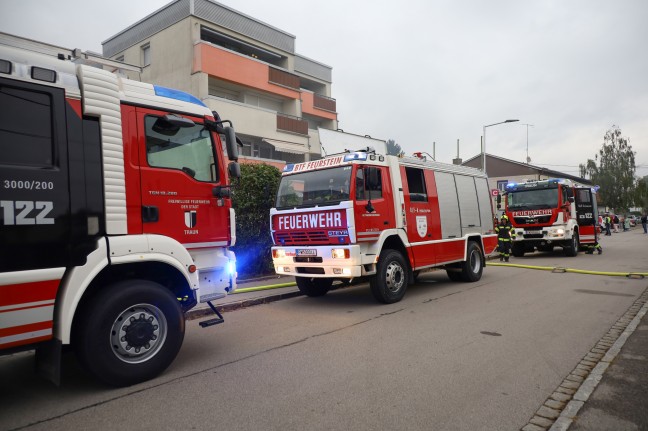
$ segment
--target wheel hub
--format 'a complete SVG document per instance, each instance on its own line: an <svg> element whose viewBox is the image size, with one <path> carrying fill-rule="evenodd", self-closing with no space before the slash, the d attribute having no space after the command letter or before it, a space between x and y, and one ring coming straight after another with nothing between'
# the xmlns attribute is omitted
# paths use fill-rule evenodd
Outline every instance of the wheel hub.
<svg viewBox="0 0 648 431"><path fill-rule="evenodd" d="M391 262L387 267L386 274L386 284L388 289L393 292L396 292L401 289L403 285L405 280L403 268L395 262Z"/></svg>
<svg viewBox="0 0 648 431"><path fill-rule="evenodd" d="M121 360L128 363L139 363L148 360L158 352L164 343L167 332L167 322L161 310L149 304L138 304L123 311L114 322L111 330L110 341L116 356Z"/></svg>

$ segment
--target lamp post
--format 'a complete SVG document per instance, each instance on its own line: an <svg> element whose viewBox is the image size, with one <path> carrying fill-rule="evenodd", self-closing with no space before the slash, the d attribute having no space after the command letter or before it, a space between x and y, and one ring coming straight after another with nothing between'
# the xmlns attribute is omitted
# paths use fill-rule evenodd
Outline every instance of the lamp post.
<svg viewBox="0 0 648 431"><path fill-rule="evenodd" d="M482 165L483 171L486 175L486 128L489 127L501 124L515 122L520 121L517 119L509 119L502 122L495 123L488 125L483 126L483 152Z"/></svg>
<svg viewBox="0 0 648 431"><path fill-rule="evenodd" d="M530 127L534 127L534 125L530 124L521 124L526 126L527 130L526 129L527 134L526 139L526 163L529 164L531 160L529 157L528 148L528 128Z"/></svg>

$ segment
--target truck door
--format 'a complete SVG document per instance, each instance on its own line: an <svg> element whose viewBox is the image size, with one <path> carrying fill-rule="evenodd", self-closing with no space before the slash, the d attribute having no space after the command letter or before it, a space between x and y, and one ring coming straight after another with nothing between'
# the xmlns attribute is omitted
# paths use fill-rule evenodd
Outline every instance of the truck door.
<svg viewBox="0 0 648 431"><path fill-rule="evenodd" d="M66 126L66 103L63 89L5 79L0 79L0 171L0 272L47 268L66 267L70 264L70 199L68 173L68 152Z"/></svg>
<svg viewBox="0 0 648 431"><path fill-rule="evenodd" d="M436 186L433 173L419 168L401 166L401 174L404 179L403 184L407 229L407 235L411 245L411 250L414 262L413 267L418 268L435 265L437 251L437 243L432 241L441 239L438 206L438 197L436 191Z"/></svg>
<svg viewBox="0 0 648 431"><path fill-rule="evenodd" d="M185 116L143 108L136 108L140 167L142 232L168 236L177 240L188 248L224 246L230 242L228 220L230 204L221 200L220 205L213 193L214 186L226 184L222 152L218 151L214 136L203 124L201 118Z"/></svg>
<svg viewBox="0 0 648 431"><path fill-rule="evenodd" d="M597 239L596 225L597 211L595 197L590 188L584 188L577 187L575 190L575 202L577 219L577 223L579 227L580 235L580 241L585 244L592 243Z"/></svg>
<svg viewBox="0 0 648 431"><path fill-rule="evenodd" d="M355 194L356 236L358 242L366 242L378 240L381 231L395 227L392 190L390 186L391 182L387 167L357 166L355 181ZM374 183L370 183L369 178L373 178Z"/></svg>

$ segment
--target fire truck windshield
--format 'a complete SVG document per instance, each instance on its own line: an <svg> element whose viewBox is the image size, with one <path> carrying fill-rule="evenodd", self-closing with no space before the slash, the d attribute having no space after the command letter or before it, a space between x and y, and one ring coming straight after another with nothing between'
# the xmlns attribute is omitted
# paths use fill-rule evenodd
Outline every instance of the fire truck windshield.
<svg viewBox="0 0 648 431"><path fill-rule="evenodd" d="M333 205L350 198L350 191L349 187L350 183L352 168L351 166L344 166L335 168L311 171L283 176L280 183L276 203L278 209L287 208L329 205Z"/></svg>
<svg viewBox="0 0 648 431"><path fill-rule="evenodd" d="M548 189L537 189L509 192L507 196L507 206L509 210L524 210L557 208L559 200L558 188L552 188Z"/></svg>

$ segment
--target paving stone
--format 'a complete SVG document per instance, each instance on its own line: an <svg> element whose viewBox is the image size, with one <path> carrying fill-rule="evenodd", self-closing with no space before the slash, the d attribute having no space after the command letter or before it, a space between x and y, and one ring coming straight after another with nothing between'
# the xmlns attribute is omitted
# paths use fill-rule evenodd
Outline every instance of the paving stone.
<svg viewBox="0 0 648 431"><path fill-rule="evenodd" d="M571 400L572 397L570 395L558 392L554 392L551 396L552 399L563 402L567 402Z"/></svg>
<svg viewBox="0 0 648 431"><path fill-rule="evenodd" d="M555 419L560 415L560 411L544 406L542 406L536 413L536 415L544 417L550 419Z"/></svg>
<svg viewBox="0 0 648 431"><path fill-rule="evenodd" d="M560 411L564 408L565 404L564 402L558 401L551 399L547 399L549 400L545 401L544 405L553 409Z"/></svg>
<svg viewBox="0 0 648 431"><path fill-rule="evenodd" d="M534 416L531 420L530 423L541 427L544 429L548 429L549 428L553 425L554 421L543 417L538 416Z"/></svg>
<svg viewBox="0 0 648 431"><path fill-rule="evenodd" d="M572 371L572 374L582 377L588 377L586 376L590 373L586 370L580 369L578 367Z"/></svg>
<svg viewBox="0 0 648 431"><path fill-rule="evenodd" d="M577 375L571 374L565 378L567 379L565 380L573 381L579 383L580 383L585 379L582 377Z"/></svg>
<svg viewBox="0 0 648 431"><path fill-rule="evenodd" d="M580 385L580 383L575 382L566 380L562 382L560 386L561 387L569 389L578 389Z"/></svg>
<svg viewBox="0 0 648 431"><path fill-rule="evenodd" d="M573 395L576 391L576 390L568 388L560 387L559 386L556 390L556 392L563 393L569 395Z"/></svg>
<svg viewBox="0 0 648 431"><path fill-rule="evenodd" d="M532 424L528 424L520 430L525 431L544 431L547 429L536 425Z"/></svg>

